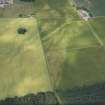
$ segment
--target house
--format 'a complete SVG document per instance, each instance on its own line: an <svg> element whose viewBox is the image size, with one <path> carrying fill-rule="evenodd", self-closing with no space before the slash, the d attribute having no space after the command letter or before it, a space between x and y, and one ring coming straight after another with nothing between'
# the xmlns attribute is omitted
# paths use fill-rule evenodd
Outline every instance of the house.
<svg viewBox="0 0 105 105"><path fill-rule="evenodd" d="M13 4L13 0L0 0L0 7L3 8L6 6Z"/></svg>

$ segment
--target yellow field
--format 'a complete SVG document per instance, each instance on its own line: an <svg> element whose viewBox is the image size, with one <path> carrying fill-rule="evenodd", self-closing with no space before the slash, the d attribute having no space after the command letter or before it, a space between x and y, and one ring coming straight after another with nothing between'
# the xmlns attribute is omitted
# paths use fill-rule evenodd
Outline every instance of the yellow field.
<svg viewBox="0 0 105 105"><path fill-rule="evenodd" d="M30 93L34 93L42 91L47 91L52 90L50 86L49 78L48 75L44 58L43 53L42 47L40 41L38 32L37 27L37 23L35 19L29 18L25 19L21 19L17 18L19 19L0 19L0 61L0 99L9 96L13 96L20 95L18 96L24 95ZM27 30L26 34L22 35L17 33L17 29L20 27L25 27Z"/></svg>

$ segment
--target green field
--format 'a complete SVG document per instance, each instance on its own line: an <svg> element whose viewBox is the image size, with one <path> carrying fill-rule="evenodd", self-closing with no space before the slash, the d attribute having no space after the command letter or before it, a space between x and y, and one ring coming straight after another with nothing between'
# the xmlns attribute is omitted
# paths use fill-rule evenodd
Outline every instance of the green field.
<svg viewBox="0 0 105 105"><path fill-rule="evenodd" d="M105 28L104 30L105 24L105 17L100 17L102 18L98 18L91 20L90 19L90 24L91 24L95 32L96 32L103 44L105 44Z"/></svg>
<svg viewBox="0 0 105 105"><path fill-rule="evenodd" d="M43 28L43 24L40 23L40 27L42 26L43 31L45 29L45 34L41 36L45 52L47 57L49 69L50 77L51 75L52 82L54 86L54 89L62 93L62 91L72 90L74 88L81 88L85 86L91 86L91 85L105 82L105 69L104 71L105 65L104 66L105 60L105 55L104 44L105 34L104 27L105 21L104 23L105 18L104 17L102 18L98 18L87 21L87 22L82 20L76 21L67 21L69 22L63 21L63 22L60 26L53 31L51 32L47 31L54 25L49 25L47 29L47 25L46 24L46 28ZM61 98L62 100L62 96L64 99L66 96L64 98L62 94L59 95L58 93L57 93Z"/></svg>
<svg viewBox="0 0 105 105"><path fill-rule="evenodd" d="M96 83L100 83L105 81L105 70L104 72L105 64L104 66L105 58L105 53L104 49L100 47L95 47L97 48L89 48L78 50L73 50L65 52L64 58L65 58L63 63L62 63L60 67L61 67L61 75L59 83L57 88L61 89L62 90L66 90L71 89L75 87L81 87L91 85Z"/></svg>
<svg viewBox="0 0 105 105"><path fill-rule="evenodd" d="M62 103L66 103L67 104L68 99L70 104L70 99L75 99L75 97L77 97L81 99L81 100L85 99L83 97L81 98L83 92L82 89L85 88L86 88L86 90L84 96L87 96L88 98L88 87L94 85L94 84L105 83L105 50L101 47L97 47L95 48L88 48L77 50L65 51L58 52L59 54L60 55L64 57L58 58L56 56L56 58L55 62L50 63L51 66L49 66L54 68L51 70L55 70L54 66L55 67L56 67L55 64L59 62L59 63L57 70L59 67L59 72L56 72L58 73L56 77L56 80L54 79L55 90L57 94L60 98ZM90 89L91 93L95 96L101 96L102 91L104 94L104 87L103 87L99 90L96 88L99 86L95 87L93 91L90 87ZM100 95L97 95L96 92L99 92ZM74 89L78 89L78 91L75 91L76 90ZM77 101L78 100L74 100L73 102ZM54 77L56 73L52 73L54 74ZM82 101L83 102L87 100ZM70 96L72 97L67 97ZM95 89L97 89L96 91ZM75 90L73 91L71 90ZM105 95L104 96L105 98Z"/></svg>
<svg viewBox="0 0 105 105"><path fill-rule="evenodd" d="M55 49L60 50L66 49L68 50L74 48L72 49L78 48L76 49L80 48L84 48L94 46L96 46L100 44L95 37L93 33L90 29L90 27L89 27L87 22L83 21L79 20L81 21L70 21L62 23L61 25L52 32L48 34L43 37L42 36L43 44L44 45L46 50L48 49L53 50L57 50ZM50 27L51 26L47 27L50 28Z"/></svg>
<svg viewBox="0 0 105 105"><path fill-rule="evenodd" d="M37 23L35 19L31 18L31 20L27 18L26 19L22 19L18 18L16 19L0 19L0 27L4 27L2 28L0 28L0 99L7 97L16 96L16 95L19 96L24 95L30 93L35 93L43 91L47 91L52 90L51 85L50 87L49 77L47 71L46 62L45 62L42 48L41 43L39 37L39 33L37 29ZM17 33L17 29L20 27L24 27L27 29L27 33L26 33L23 35Z"/></svg>
<svg viewBox="0 0 105 105"><path fill-rule="evenodd" d="M57 28L57 29L50 34L46 35L43 37L42 38L43 45L46 53L48 57L48 61L51 74L52 78L57 80L58 76L57 76L56 72L61 72L62 70L60 69L64 69L64 72L61 74L65 74L66 77L65 71L66 69L71 70L67 65L63 67L61 65L66 62L67 63L65 60L66 58L70 59L71 62L74 62L71 60L76 60L76 56L78 52L79 50L92 49L99 49L102 45L102 44L98 38L97 40L96 32L93 32L93 29L90 28L93 28L89 26L91 22L87 22L80 20L82 21L71 21L68 23L63 23L62 27ZM69 73L69 77L72 78L71 75L74 77L76 76L72 75L72 72L70 73L67 72L68 75ZM77 52L75 55L75 53L71 53L71 55L70 56L68 52L72 52L73 51L72 50ZM80 68L81 71L81 64L79 68L78 66L78 70ZM62 76L63 80L65 77ZM101 21L103 18L99 20ZM87 72L90 70L86 70ZM99 32L101 31L96 30ZM82 79L79 81L81 82ZM83 78L81 76L79 77ZM94 19L93 21L95 21ZM67 58L66 56L67 54ZM94 66L93 68L95 68ZM79 70L78 72L80 72ZM102 56L103 58L103 55ZM75 66L76 68L76 65ZM85 67L84 68L85 70Z"/></svg>

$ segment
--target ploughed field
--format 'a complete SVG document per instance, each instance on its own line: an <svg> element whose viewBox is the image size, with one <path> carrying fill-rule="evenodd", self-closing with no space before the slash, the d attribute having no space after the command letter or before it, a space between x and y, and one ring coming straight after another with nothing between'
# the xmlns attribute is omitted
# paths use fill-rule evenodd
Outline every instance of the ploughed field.
<svg viewBox="0 0 105 105"><path fill-rule="evenodd" d="M66 17L65 18L69 17L74 18L72 17L77 17L79 18L75 12L76 12L76 9L72 6L70 6L71 4L72 3L67 0L52 0L54 1L50 0L14 0L13 3L13 5L7 6L3 8L0 8L0 17L10 17L8 18L21 17L23 18L26 17L24 18L29 17L37 17L38 19L40 18L44 18L48 17L53 18L58 18L61 17L59 18L63 17L62 18Z"/></svg>

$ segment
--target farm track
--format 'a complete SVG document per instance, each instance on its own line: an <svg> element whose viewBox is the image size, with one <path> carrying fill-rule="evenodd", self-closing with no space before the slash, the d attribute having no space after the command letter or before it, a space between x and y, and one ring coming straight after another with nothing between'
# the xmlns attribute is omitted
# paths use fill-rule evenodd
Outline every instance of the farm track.
<svg viewBox="0 0 105 105"><path fill-rule="evenodd" d="M57 98L58 101L60 105L64 105L61 103L63 103L59 96L57 95L56 91L54 91L53 81L50 76L50 73L49 68L50 70L49 66L48 61L44 48L41 37L40 36L40 30L39 33L39 37L42 48L44 57L46 64L47 69L49 77L49 79L51 86L56 98ZM39 27L39 24L38 25Z"/></svg>

